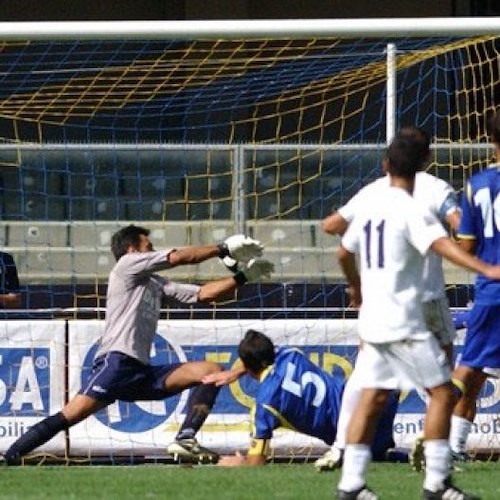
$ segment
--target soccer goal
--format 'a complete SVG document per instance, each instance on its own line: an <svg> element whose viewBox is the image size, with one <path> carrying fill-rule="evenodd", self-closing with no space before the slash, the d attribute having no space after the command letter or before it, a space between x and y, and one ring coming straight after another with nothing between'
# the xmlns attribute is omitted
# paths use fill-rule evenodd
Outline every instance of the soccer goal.
<svg viewBox="0 0 500 500"><path fill-rule="evenodd" d="M115 229L132 222L148 227L157 248L209 243L221 240L233 232L245 232L261 240L277 271L268 282L243 288L235 301L207 309L167 309L158 337L157 359L214 359L229 367L236 359L236 345L247 327L271 331L277 343L300 346L324 368L349 375L356 350L355 319L345 308L344 286L335 257L336 239L322 233L319 221L348 200L359 188L381 175L380 162L387 144L399 126L412 124L426 129L433 139L429 171L449 182L460 193L467 178L492 160L485 123L499 101L499 18L440 18L426 19L17 23L0 23L1 96L0 101L0 243L15 259L28 312L14 311L26 322L6 321L0 344L0 379L18 396L0 402L0 449L9 444L26 426L59 408L67 394L77 389L100 332L107 275L113 264L109 243ZM45 448L60 455L160 455L182 416L183 397L174 403L118 405L72 430L69 443L63 439ZM246 445L252 388L241 384L225 389L199 440L222 449ZM500 387L494 380L488 384L471 441L473 448L498 451ZM402 401L396 436L399 446L407 448L421 427L424 402L411 394ZM474 276L447 266L446 275L449 298L453 307L467 307ZM219 261L172 270L171 279L199 282L227 273ZM277 452L308 456L322 450L323 444L286 433L277 435ZM27 397L28 380L42 380L39 399ZM34 363L23 361L34 344L41 350ZM19 379L32 369L34 378ZM47 331L58 331L51 341Z"/></svg>

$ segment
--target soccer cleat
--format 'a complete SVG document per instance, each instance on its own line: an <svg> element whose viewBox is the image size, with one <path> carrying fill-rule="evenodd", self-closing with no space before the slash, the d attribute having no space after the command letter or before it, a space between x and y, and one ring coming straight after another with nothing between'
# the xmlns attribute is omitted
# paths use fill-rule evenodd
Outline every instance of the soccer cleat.
<svg viewBox="0 0 500 500"><path fill-rule="evenodd" d="M331 471L341 467L343 460L343 450L333 447L314 462L314 466L318 472L327 471Z"/></svg>
<svg viewBox="0 0 500 500"><path fill-rule="evenodd" d="M337 492L337 500L379 500L379 497L371 490L364 485L360 488L356 490L352 491L346 491L338 489Z"/></svg>
<svg viewBox="0 0 500 500"><path fill-rule="evenodd" d="M181 462L204 464L214 464L218 462L219 456L217 453L201 446L195 438L185 438L183 439L178 439L171 443L167 447L167 453L172 454L175 460Z"/></svg>
<svg viewBox="0 0 500 500"><path fill-rule="evenodd" d="M429 490L423 489L423 500L480 500L480 497L466 493L459 489L453 486L449 477L445 480L443 489L434 492Z"/></svg>
<svg viewBox="0 0 500 500"><path fill-rule="evenodd" d="M0 455L0 465L7 466L17 466L22 465L23 461L21 456L20 456L16 454L9 453L8 451L2 455Z"/></svg>
<svg viewBox="0 0 500 500"><path fill-rule="evenodd" d="M425 467L424 442L423 436L419 436L414 442L409 456L409 461L412 467L416 471L422 471Z"/></svg>

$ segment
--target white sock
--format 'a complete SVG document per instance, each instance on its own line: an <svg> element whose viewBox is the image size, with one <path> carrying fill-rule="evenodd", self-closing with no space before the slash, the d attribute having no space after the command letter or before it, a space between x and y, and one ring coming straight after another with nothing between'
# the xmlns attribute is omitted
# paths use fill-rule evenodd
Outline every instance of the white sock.
<svg viewBox="0 0 500 500"><path fill-rule="evenodd" d="M424 445L425 465L425 473L424 488L430 491L437 491L443 488L444 482L445 480L450 474L451 453L448 440L439 439L437 440L427 440Z"/></svg>
<svg viewBox="0 0 500 500"><path fill-rule="evenodd" d="M472 426L472 422L462 417L453 415L451 418L450 439L449 437L450 446L452 451L458 453L466 451L466 442Z"/></svg>
<svg viewBox="0 0 500 500"><path fill-rule="evenodd" d="M345 449L346 445L346 439L347 429L351 417L359 401L361 395L362 389L355 380L354 372L346 383L342 397L340 411L337 426L337 432L334 446L339 449Z"/></svg>
<svg viewBox="0 0 500 500"><path fill-rule="evenodd" d="M366 471L371 460L371 453L370 446L365 444L347 444L345 448L341 478L338 485L338 489L345 491L354 491L365 485L365 477Z"/></svg>

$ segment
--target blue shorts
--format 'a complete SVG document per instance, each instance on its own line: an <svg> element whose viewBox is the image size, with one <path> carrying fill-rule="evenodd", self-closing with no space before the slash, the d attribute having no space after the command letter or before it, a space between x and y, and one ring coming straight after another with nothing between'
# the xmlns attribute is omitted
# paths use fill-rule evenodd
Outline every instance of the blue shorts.
<svg viewBox="0 0 500 500"><path fill-rule="evenodd" d="M110 404L116 400L129 401L138 401L161 400L175 394L167 391L165 387L165 379L172 371L179 367L182 363L177 363L157 366L145 365L137 360L119 352L110 352L95 359L92 370L88 378L85 386L80 389L79 393Z"/></svg>
<svg viewBox="0 0 500 500"><path fill-rule="evenodd" d="M471 309L467 324L467 330L460 364L474 368L482 369L487 368L500 368L500 304L488 305L475 305Z"/></svg>

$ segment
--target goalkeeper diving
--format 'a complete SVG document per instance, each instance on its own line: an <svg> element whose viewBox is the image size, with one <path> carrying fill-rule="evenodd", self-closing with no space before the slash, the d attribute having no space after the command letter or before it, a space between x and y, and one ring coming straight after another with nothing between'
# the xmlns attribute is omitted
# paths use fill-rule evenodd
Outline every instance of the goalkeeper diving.
<svg viewBox="0 0 500 500"><path fill-rule="evenodd" d="M116 263L110 272L106 300L106 312L104 332L95 356L91 373L77 394L58 412L33 425L8 448L3 457L5 465L21 465L28 454L60 432L64 431L117 400L128 401L163 400L191 388L187 403L186 416L174 441L167 447L167 451L180 461L200 463L213 463L218 461L218 453L201 446L195 437L212 408L220 388L213 384L201 384L203 377L220 371L221 367L216 363L205 361L151 365L150 354L160 315L162 299L171 298L186 304L205 303L232 295L238 286L267 277L273 270L273 263L261 258L263 248L260 242L244 235L233 235L220 244L192 246L155 251L149 237L149 229L130 224L116 232L112 238L111 247ZM243 266L233 275L199 285L173 282L157 273L179 266L196 264L216 257L223 258L230 257L244 262Z"/></svg>

